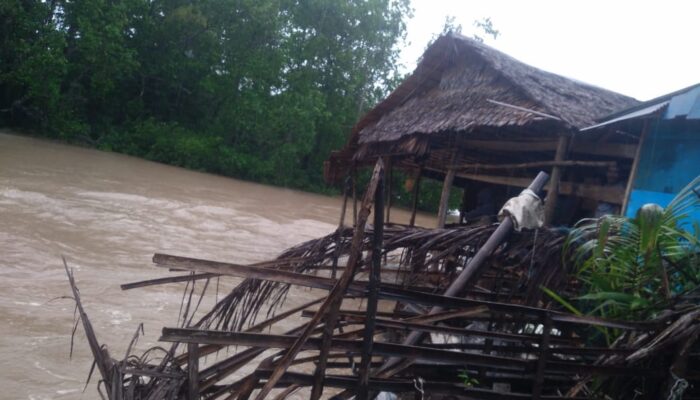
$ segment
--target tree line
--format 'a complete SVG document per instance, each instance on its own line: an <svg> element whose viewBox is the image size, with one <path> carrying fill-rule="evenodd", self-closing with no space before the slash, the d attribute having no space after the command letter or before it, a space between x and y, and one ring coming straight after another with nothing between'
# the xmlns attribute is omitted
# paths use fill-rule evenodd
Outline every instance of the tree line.
<svg viewBox="0 0 700 400"><path fill-rule="evenodd" d="M405 36L405 19L411 12L408 0L8 0L0 2L0 125L23 129L37 134L198 170L261 182L323 192L322 164L332 150L343 147L350 129L362 113L386 95L398 80L398 45Z"/></svg>

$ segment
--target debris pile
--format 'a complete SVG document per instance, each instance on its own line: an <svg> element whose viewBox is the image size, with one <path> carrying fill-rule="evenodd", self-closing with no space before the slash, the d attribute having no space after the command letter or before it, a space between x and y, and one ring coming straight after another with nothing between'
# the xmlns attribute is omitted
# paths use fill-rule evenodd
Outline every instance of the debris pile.
<svg viewBox="0 0 700 400"><path fill-rule="evenodd" d="M153 255L154 265L185 273L158 279L122 285L123 290L180 282L186 284L181 326L163 328L160 340L170 346L153 348L140 357L129 354L122 360L113 359L99 343L83 310L71 270L66 269L101 380L100 391L108 399L283 399L304 388L310 398L359 399L413 395L420 399L593 399L598 391L617 394L621 398L699 398L697 338L700 333L700 307L683 303L654 320L641 322L616 321L571 314L543 293L542 286L556 293L575 293L578 284L569 274L563 261L565 232L546 228L513 233L510 217L498 225L428 229L383 223L383 166L378 161L362 202L354 228L341 226L331 235L290 248L274 260L249 266L161 254ZM211 280L227 277L245 278L196 321L193 317ZM324 291L324 295L291 309L283 304L292 285ZM606 329L623 332L613 344L600 346L600 331ZM281 334L268 333L283 321L296 321L296 327ZM548 178L541 173L529 189L538 193ZM240 371L254 364L253 372L241 376ZM201 296L195 296L195 282L202 287ZM373 208L373 224L367 223Z"/></svg>

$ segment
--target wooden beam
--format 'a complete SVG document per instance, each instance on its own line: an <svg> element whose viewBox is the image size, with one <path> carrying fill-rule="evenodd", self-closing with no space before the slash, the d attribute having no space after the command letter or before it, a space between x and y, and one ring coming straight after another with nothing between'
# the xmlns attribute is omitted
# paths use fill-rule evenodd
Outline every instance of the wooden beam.
<svg viewBox="0 0 700 400"><path fill-rule="evenodd" d="M637 146L635 153L633 162L625 189L621 210L621 215L625 216L627 209L630 195L634 185L638 170L641 153L644 144L648 135L649 127L649 120L645 119L643 128Z"/></svg>
<svg viewBox="0 0 700 400"><path fill-rule="evenodd" d="M615 204L622 204L624 193L624 189L616 186L607 186L568 182L560 182L559 189L559 194L568 195L608 202ZM529 179L525 178L511 177L477 174L457 173L456 176L462 178L476 181L523 188L528 186ZM544 190L549 190L547 185Z"/></svg>
<svg viewBox="0 0 700 400"><path fill-rule="evenodd" d="M475 169L479 170L484 169L489 170L512 169L543 168L541 167L592 167L609 168L617 165L617 161L594 161L572 160L564 160L560 161L541 161L525 163L507 164L485 164L475 163L461 164L448 167L456 169L457 171L464 170Z"/></svg>
<svg viewBox="0 0 700 400"><path fill-rule="evenodd" d="M552 169L549 184L549 190L545 202L545 225L550 225L554 218L559 193L559 189L561 177L561 167L556 165ZM565 159L569 142L569 137L566 135L560 135L554 162L560 162Z"/></svg>
<svg viewBox="0 0 700 400"><path fill-rule="evenodd" d="M487 150L507 152L541 152L556 151L558 144L557 140L542 139L537 141L512 141L490 140L466 140L459 143L466 147ZM570 150L571 153L633 159L636 151L636 145L632 144L614 143L606 143L602 145L597 141L591 141L575 140Z"/></svg>

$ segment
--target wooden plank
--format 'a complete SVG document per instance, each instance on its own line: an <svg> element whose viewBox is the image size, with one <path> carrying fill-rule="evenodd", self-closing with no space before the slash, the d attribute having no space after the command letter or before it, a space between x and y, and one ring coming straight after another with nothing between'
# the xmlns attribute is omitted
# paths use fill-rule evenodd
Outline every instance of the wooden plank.
<svg viewBox="0 0 700 400"><path fill-rule="evenodd" d="M192 274L161 278L154 279L135 282L120 285L121 290L127 290L144 287L172 283L191 281L210 278L216 277L221 275L209 273L203 273L201 274Z"/></svg>
<svg viewBox="0 0 700 400"><path fill-rule="evenodd" d="M554 216L558 199L561 176L561 166L555 165L552 169L548 187L549 187L545 201L545 218L544 222L546 226L552 223ZM560 162L565 159L569 142L569 136L561 135L559 139L558 145L555 156L555 162Z"/></svg>
<svg viewBox="0 0 700 400"><path fill-rule="evenodd" d="M624 189L616 186L608 186L568 182L560 182L559 190L559 194L567 195L603 201L615 204L622 204L624 193ZM528 186L529 178L522 178L479 174L457 173L456 176L462 178L477 181L523 188ZM546 191L549 189L547 185L544 190Z"/></svg>
<svg viewBox="0 0 700 400"><path fill-rule="evenodd" d="M196 343L188 343L188 400L199 400L199 354L198 356L199 345Z"/></svg>
<svg viewBox="0 0 700 400"><path fill-rule="evenodd" d="M156 266L166 268L172 267L185 270L195 271L246 278L251 278L267 280L321 289L330 289L335 283L335 281L327 278L274 269L257 267L221 262L156 253L153 257L153 262Z"/></svg>

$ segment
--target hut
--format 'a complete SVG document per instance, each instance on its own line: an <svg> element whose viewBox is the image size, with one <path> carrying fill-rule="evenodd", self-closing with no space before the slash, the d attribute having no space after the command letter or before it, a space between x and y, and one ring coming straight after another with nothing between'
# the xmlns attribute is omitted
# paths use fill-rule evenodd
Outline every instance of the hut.
<svg viewBox="0 0 700 400"><path fill-rule="evenodd" d="M384 158L386 165L414 176L418 184L421 176L444 181L438 216L438 226L444 226L450 190L453 184L464 189L463 209L478 207L478 192L487 188L496 192L495 204L512 195L506 188L525 188L538 169L551 169L552 180L548 187L546 221L565 223L583 213L593 213L599 203L622 205L625 187L616 181L625 181L629 177L636 150L636 139L617 135L578 135L583 128L596 124L597 118L640 104L637 100L617 93L534 68L475 40L453 33L440 36L427 48L414 72L385 99L368 112L353 128L347 146L331 155L325 166L325 177L328 182L336 182L355 170L374 163L378 157ZM558 194L567 198L560 202L559 212L555 214ZM417 183L414 193L414 213L417 193ZM608 176L617 176L611 183Z"/></svg>
<svg viewBox="0 0 700 400"><path fill-rule="evenodd" d="M637 139L638 146L624 196L622 213L632 217L643 204L654 203L665 207L676 194L700 173L700 83L678 91L667 94L613 114L603 119L597 124L582 130L581 135L594 140L603 136L626 136ZM700 215L696 214L693 219L700 220Z"/></svg>

